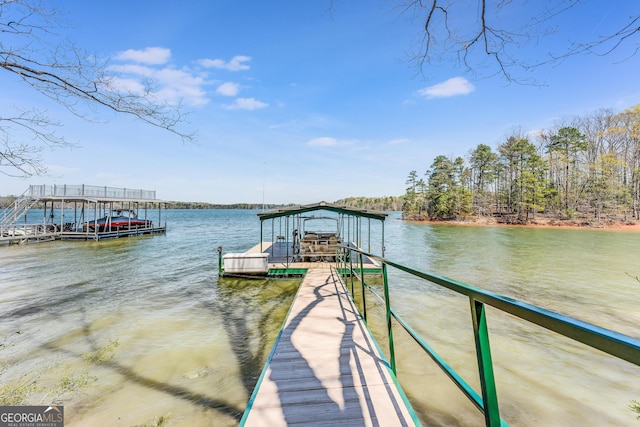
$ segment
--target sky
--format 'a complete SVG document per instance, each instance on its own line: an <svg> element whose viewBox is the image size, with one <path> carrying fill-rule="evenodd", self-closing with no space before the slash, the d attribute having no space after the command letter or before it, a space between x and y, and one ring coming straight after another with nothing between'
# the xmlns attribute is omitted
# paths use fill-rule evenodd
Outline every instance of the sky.
<svg viewBox="0 0 640 427"><path fill-rule="evenodd" d="M24 179L0 175L0 195L20 195L31 185L80 184L155 190L159 200L219 203L311 203L355 196L375 197L404 195L407 177L413 169L422 177L437 155L464 157L480 143L495 148L516 130L531 133L552 128L564 120L603 109L622 111L640 103L640 71L639 34L608 55L578 55L531 70L513 70L517 82L508 81L491 67L468 70L451 56L419 69L413 59L423 37L424 16L398 7L399 1L379 0L184 1L149 0L97 2L67 0L58 3L58 15L67 36L83 49L109 61L109 69L133 89L145 78L153 78L157 97L181 104L189 113L180 130L197 133L194 142L185 142L171 133L99 108L91 112L94 121L80 119L7 73L0 70L0 116L19 109L39 108L61 123L57 131L76 146L70 149L44 150L41 154L50 174ZM586 1L543 25L556 31L547 37L523 42L512 52L523 61L544 61L549 51L562 52L575 41L593 41L640 14L636 0ZM531 23L536 12L529 9L549 2L512 2L508 9L490 16L492 25ZM478 19L474 7L461 12L468 21L455 21L462 28Z"/></svg>

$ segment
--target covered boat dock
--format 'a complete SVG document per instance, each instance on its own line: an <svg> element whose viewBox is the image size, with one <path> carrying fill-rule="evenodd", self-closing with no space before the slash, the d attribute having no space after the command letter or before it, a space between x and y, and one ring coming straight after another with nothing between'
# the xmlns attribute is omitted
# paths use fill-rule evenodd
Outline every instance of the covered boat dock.
<svg viewBox="0 0 640 427"><path fill-rule="evenodd" d="M38 242L54 240L97 240L166 232L166 202L158 199L155 191L135 189L85 185L32 185L22 196L15 200L12 206L4 209L0 215L0 243L8 244ZM125 210L132 213L130 222L115 224L110 222L112 212ZM37 219L30 211L34 209L42 209L43 216Z"/></svg>
<svg viewBox="0 0 640 427"><path fill-rule="evenodd" d="M371 253L373 247L384 256L384 224L387 214L382 212L336 205L325 202L296 206L259 213L260 227L260 242L243 253L222 254L220 249L220 274L230 276L268 275L275 276L303 275L309 268L328 268L340 261L348 262L348 259L341 259L342 254L346 254L345 248L361 248ZM364 257L362 261L362 271L367 274L381 274L381 267L375 260Z"/></svg>

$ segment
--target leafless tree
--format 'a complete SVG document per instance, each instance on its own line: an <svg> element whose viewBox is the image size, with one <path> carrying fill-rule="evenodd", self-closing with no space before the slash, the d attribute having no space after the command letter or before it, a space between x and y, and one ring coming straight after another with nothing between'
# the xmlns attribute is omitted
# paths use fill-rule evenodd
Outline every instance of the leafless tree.
<svg viewBox="0 0 640 427"><path fill-rule="evenodd" d="M623 47L631 47L627 55L634 56L640 47L639 43L632 40L640 34L640 15L619 17L620 23L617 28L593 40L572 40L555 51L541 52L538 58L525 58L521 47L534 42L542 50L544 39L563 29L556 27L556 19L575 10L586 0L473 0L469 1L451 0L409 0L402 4L404 12L413 16L423 24L422 38L414 58L423 74L427 65L453 59L463 65L468 71L483 75L501 75L509 81L523 83L528 81L520 71L529 71L540 66L557 62L578 54L608 55ZM522 19L522 15L527 15L527 20ZM611 5L615 11L618 5ZM593 19L602 19L595 15Z"/></svg>
<svg viewBox="0 0 640 427"><path fill-rule="evenodd" d="M110 72L107 63L78 49L74 43L60 34L66 29L57 19L59 13L46 2L39 0L0 0L0 69L10 72L29 87L63 106L74 114L91 121L99 111L103 109L132 116L150 125L169 131L185 141L193 140L193 134L180 130L178 126L185 122L182 105L163 101L153 95L153 82L146 82L143 92L129 90L118 82L115 75ZM0 111L0 174L24 177L46 173L40 154L45 147L67 147L72 145L55 130L61 125L44 112L36 109L21 111L15 108L13 112Z"/></svg>

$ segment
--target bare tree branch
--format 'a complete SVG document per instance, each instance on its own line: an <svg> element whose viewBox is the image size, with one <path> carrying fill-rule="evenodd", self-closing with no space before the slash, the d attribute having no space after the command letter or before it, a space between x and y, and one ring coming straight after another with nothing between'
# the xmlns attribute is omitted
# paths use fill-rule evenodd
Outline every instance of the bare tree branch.
<svg viewBox="0 0 640 427"><path fill-rule="evenodd" d="M0 117L0 165L0 173L14 177L27 177L46 174L48 170L43 164L40 154L45 146L52 149L59 148L70 148L75 146L57 134L52 128L61 127L60 123L51 121L45 113L39 110L25 111L21 112L16 108L19 114L14 117ZM16 135L21 135L17 139ZM27 143L28 138L31 142Z"/></svg>
<svg viewBox="0 0 640 427"><path fill-rule="evenodd" d="M582 54L593 54L599 56L605 56L610 54L627 42L632 37L640 33L640 16L632 17L630 22L619 30L611 34L602 37L597 40L585 43L572 43L571 47L564 54L558 55L551 55L549 60L541 62L535 66L545 65L571 56ZM630 56L637 54L640 48L639 43ZM604 49L601 51L597 50L600 48Z"/></svg>
<svg viewBox="0 0 640 427"><path fill-rule="evenodd" d="M0 0L0 68L19 77L28 86L63 106L78 117L91 120L90 112L97 114L102 108L121 114L130 115L143 122L175 134L184 141L193 141L194 134L180 130L179 126L186 122L181 103L167 102L154 95L152 82L146 82L142 92L130 90L118 84L117 74L111 70L106 62L99 62L96 57L80 51L74 44L54 33L64 27L55 21L56 11L38 0ZM55 122L48 119L44 113L34 111L30 114L23 112L12 118L0 116L0 132L5 140L0 157L0 167L14 167L23 177L43 173L46 169L41 165L39 155L42 147L38 143L51 147L70 146L65 140L51 132L51 128L56 126ZM33 137L32 143L14 141L16 136L11 131L16 127L30 132Z"/></svg>
<svg viewBox="0 0 640 427"><path fill-rule="evenodd" d="M549 36L556 31L553 27L554 21L586 1L582 0L539 0L535 2L520 2L509 0L478 0L467 2L452 0L412 0L404 3L403 13L412 13L423 18L423 36L418 53L413 57L421 71L425 73L426 65L449 61L453 58L469 72L476 74L502 75L509 82L526 83L528 79L522 79L517 71L527 71L581 54L593 54L605 56L619 49L640 33L640 15L630 17L616 30L593 41L582 42L578 41L571 42L564 52L549 52L545 57L532 60L523 56L520 48ZM514 22L510 19L501 19L500 14L533 5L535 10L528 22ZM640 45L636 45L630 56L638 52Z"/></svg>

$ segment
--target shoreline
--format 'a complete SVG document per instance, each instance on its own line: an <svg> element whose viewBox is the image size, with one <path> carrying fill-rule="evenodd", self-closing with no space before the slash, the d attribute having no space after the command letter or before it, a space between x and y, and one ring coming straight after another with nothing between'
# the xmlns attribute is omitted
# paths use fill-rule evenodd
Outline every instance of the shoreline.
<svg viewBox="0 0 640 427"><path fill-rule="evenodd" d="M609 221L596 224L589 223L577 220L559 220L555 219L541 218L523 223L510 223L499 221L494 218L484 218L464 220L444 220L440 221L423 219L401 219L411 223L421 224L444 225L469 226L527 227L532 228L566 228L592 230L612 230L640 232L640 222L635 221L621 222L613 222Z"/></svg>

